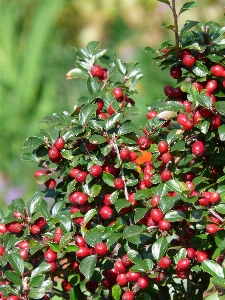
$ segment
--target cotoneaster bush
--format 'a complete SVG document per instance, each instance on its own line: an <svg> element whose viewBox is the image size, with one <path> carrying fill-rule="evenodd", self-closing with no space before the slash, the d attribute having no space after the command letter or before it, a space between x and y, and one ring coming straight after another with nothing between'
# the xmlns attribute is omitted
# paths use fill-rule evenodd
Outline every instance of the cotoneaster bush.
<svg viewBox="0 0 225 300"><path fill-rule="evenodd" d="M23 147L29 150L21 155L24 160L36 162L38 166L33 178L40 184L44 183L45 191L33 193L25 206L23 199L15 199L9 207L11 211L7 217L0 213L0 248L1 276L0 299L50 299L55 296L64 299L113 299L117 300L144 299L224 299L225 277L224 269L225 235L224 227L225 205L225 176L224 172L225 154L224 146L225 136L225 63L224 36L225 28L214 22L199 25L197 21L187 21L178 32L177 18L183 12L197 5L193 2L187 2L177 14L174 1L162 0L172 9L175 24L162 26L175 31L175 45L164 41L154 59L162 69L169 68L175 84L165 86L163 99L153 104L146 112L146 126L140 129L131 119L138 113L132 98L137 92L134 87L143 74L136 64L128 64L117 58L114 51L106 49L97 49L98 42L90 42L86 49L76 48L75 68L68 72L67 79L80 78L86 81L87 94L78 99L72 113L64 112L46 117L41 121L47 125L38 135L28 138ZM48 198L53 199L53 205L49 209ZM147 46L146 51L155 52Z"/></svg>

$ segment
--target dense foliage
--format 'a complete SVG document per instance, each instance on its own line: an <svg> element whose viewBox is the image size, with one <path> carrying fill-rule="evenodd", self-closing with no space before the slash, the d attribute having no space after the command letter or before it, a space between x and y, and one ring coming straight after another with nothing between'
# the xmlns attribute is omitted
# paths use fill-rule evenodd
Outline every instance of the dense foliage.
<svg viewBox="0 0 225 300"><path fill-rule="evenodd" d="M113 50L97 48L98 42L90 42L86 49L76 48L75 68L67 73L67 79L80 78L86 80L87 94L79 99L72 113L65 112L46 117L41 121L47 125L38 135L26 139L23 147L29 150L22 154L22 160L38 162L38 168L34 175L38 184L44 184L46 190L32 194L26 206L22 199L15 199L9 207L11 211L7 217L0 213L0 227L1 299L47 299L57 296L63 299L113 299L117 300L146 299L223 299L225 286L224 255L225 178L223 166L225 161L224 149L225 133L225 100L224 93L225 85L224 36L225 28L214 22L201 25L194 21L187 21L178 33L177 17L186 10L196 7L194 2L185 3L177 15L174 1L163 0L171 9L174 15L174 25L162 25L175 31L175 46L170 42L163 43L154 59L163 69L169 68L175 86L166 85L164 89L165 98L149 107L144 129L133 123L132 119L138 112L132 97L137 93L135 86L143 75L137 64L128 64L118 58ZM145 51L154 52L149 46Z"/></svg>

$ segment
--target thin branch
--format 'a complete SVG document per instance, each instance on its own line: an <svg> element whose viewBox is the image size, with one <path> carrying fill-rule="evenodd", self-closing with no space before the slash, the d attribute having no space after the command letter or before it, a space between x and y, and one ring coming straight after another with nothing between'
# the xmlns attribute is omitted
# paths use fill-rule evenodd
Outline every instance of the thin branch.
<svg viewBox="0 0 225 300"><path fill-rule="evenodd" d="M209 212L218 219L222 222L224 222L224 219L212 208L208 208Z"/></svg>
<svg viewBox="0 0 225 300"><path fill-rule="evenodd" d="M179 39L178 28L178 16L176 12L176 8L175 4L176 0L172 0L172 5L170 5L173 15L174 22L174 26L175 40L175 53L178 58L180 55Z"/></svg>

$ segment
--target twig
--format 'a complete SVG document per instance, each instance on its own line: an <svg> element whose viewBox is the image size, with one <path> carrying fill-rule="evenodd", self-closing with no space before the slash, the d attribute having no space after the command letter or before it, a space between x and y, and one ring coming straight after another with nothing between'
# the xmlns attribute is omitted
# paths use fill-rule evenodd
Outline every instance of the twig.
<svg viewBox="0 0 225 300"><path fill-rule="evenodd" d="M222 222L224 222L224 219L212 208L208 208L208 211L214 216Z"/></svg>
<svg viewBox="0 0 225 300"><path fill-rule="evenodd" d="M174 26L175 40L175 53L178 58L180 55L179 39L178 28L178 16L176 12L176 9L175 4L176 0L172 0L172 5L170 5L171 10L172 10L174 22Z"/></svg>

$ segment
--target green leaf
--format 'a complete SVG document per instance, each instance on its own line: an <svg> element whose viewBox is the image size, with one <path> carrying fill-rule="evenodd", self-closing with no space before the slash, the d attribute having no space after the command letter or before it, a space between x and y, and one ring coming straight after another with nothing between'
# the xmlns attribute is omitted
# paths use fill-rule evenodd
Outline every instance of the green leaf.
<svg viewBox="0 0 225 300"><path fill-rule="evenodd" d="M43 139L42 139L38 137L34 136L35 137L30 137L25 140L23 147L24 148L32 147L42 145L40 144L44 144L44 143Z"/></svg>
<svg viewBox="0 0 225 300"><path fill-rule="evenodd" d="M197 61L195 65L195 66L192 67L192 70L195 74L196 75L200 77L205 77L209 72L206 66L201 63Z"/></svg>
<svg viewBox="0 0 225 300"><path fill-rule="evenodd" d="M174 29L174 25L170 25L163 23L161 25L162 28L173 30Z"/></svg>
<svg viewBox="0 0 225 300"><path fill-rule="evenodd" d="M135 194L135 195L134 199L137 200L142 200L147 198L147 199L151 197L152 196L152 192L148 189L141 189L143 190L138 190Z"/></svg>
<svg viewBox="0 0 225 300"><path fill-rule="evenodd" d="M222 249L224 249L225 247L225 232L223 231L218 231L215 237L215 242L217 246L218 247Z"/></svg>
<svg viewBox="0 0 225 300"><path fill-rule="evenodd" d="M131 90L133 90L138 81L143 77L143 74L140 74L136 75L137 76L131 78L129 86L130 91Z"/></svg>
<svg viewBox="0 0 225 300"><path fill-rule="evenodd" d="M114 126L116 122L120 120L122 118L122 114L120 113L115 113L112 115L108 118L107 118L105 126L105 129L108 130Z"/></svg>
<svg viewBox="0 0 225 300"><path fill-rule="evenodd" d="M30 290L28 294L29 299L42 299L44 296L46 291L44 291L46 290L40 287L34 287L31 289Z"/></svg>
<svg viewBox="0 0 225 300"><path fill-rule="evenodd" d="M175 210L170 210L169 213L168 211L164 217L164 219L169 220L167 221L174 222L179 221L183 219L185 219L185 217L186 217L184 213L178 210L179 211Z"/></svg>
<svg viewBox="0 0 225 300"><path fill-rule="evenodd" d="M187 256L187 252L185 248L183 248L179 249L179 250L174 257L174 261L176 265L179 261Z"/></svg>
<svg viewBox="0 0 225 300"><path fill-rule="evenodd" d="M99 43L98 41L92 41L88 43L87 46L87 51L89 55L93 55L95 50L97 47Z"/></svg>
<svg viewBox="0 0 225 300"><path fill-rule="evenodd" d="M50 265L46 262L41 262L41 264L31 272L31 281L32 279L33 278L37 276L37 275L46 273L47 272L51 269L51 265Z"/></svg>
<svg viewBox="0 0 225 300"><path fill-rule="evenodd" d="M110 199L111 204L115 204L118 199L119 193L118 191L115 191L111 194Z"/></svg>
<svg viewBox="0 0 225 300"><path fill-rule="evenodd" d="M195 2L186 2L181 8L179 12L179 15L184 12L197 6L197 3Z"/></svg>
<svg viewBox="0 0 225 300"><path fill-rule="evenodd" d="M135 225L133 225L126 227L124 230L123 235L126 240L134 244L139 244L141 243L140 236L141 233L143 229L139 226Z"/></svg>
<svg viewBox="0 0 225 300"><path fill-rule="evenodd" d="M87 82L87 88L90 94L92 95L98 92L99 88L98 79L97 77L88 77Z"/></svg>
<svg viewBox="0 0 225 300"><path fill-rule="evenodd" d="M135 300L151 300L152 299L148 293L141 293L141 295L136 297L137 299ZM159 0L157 1L163 2L165 1Z"/></svg>
<svg viewBox="0 0 225 300"><path fill-rule="evenodd" d="M62 248L63 248L68 245L69 241L70 242L72 238L72 234L71 232L68 232L64 233L60 240L59 246Z"/></svg>
<svg viewBox="0 0 225 300"><path fill-rule="evenodd" d="M178 195L173 197L165 196L161 196L159 203L159 207L162 211L164 214L168 212L174 205L179 199L180 201L181 196Z"/></svg>
<svg viewBox="0 0 225 300"><path fill-rule="evenodd" d="M153 243L152 248L152 254L154 258L157 262L163 257L168 248L168 242L166 238L165 237L161 237L163 238L160 238Z"/></svg>
<svg viewBox="0 0 225 300"><path fill-rule="evenodd" d="M14 199L10 205L10 209L14 211L18 211L22 213L24 213L25 205L24 201L22 200L24 199L19 198L18 199Z"/></svg>
<svg viewBox="0 0 225 300"><path fill-rule="evenodd" d="M16 253L10 253L8 259L8 260L15 272L19 274L20 275L22 275L24 271L24 261L20 255Z"/></svg>
<svg viewBox="0 0 225 300"><path fill-rule="evenodd" d="M29 285L29 287L37 287L41 286L45 278L45 275L41 274L38 275L33 277L30 282Z"/></svg>
<svg viewBox="0 0 225 300"><path fill-rule="evenodd" d="M94 104L87 104L83 106L80 111L79 116L79 120L81 125L85 125L90 119L92 115L96 113L96 105Z"/></svg>
<svg viewBox="0 0 225 300"><path fill-rule="evenodd" d="M180 35L182 35L187 31L198 24L200 22L187 20L185 24L183 26L180 32Z"/></svg>
<svg viewBox="0 0 225 300"><path fill-rule="evenodd" d="M63 250L66 252L75 252L79 250L79 247L76 245L67 245L65 249Z"/></svg>
<svg viewBox="0 0 225 300"><path fill-rule="evenodd" d="M117 284L113 286L112 289L112 293L113 299L117 300L121 300L120 299L122 292L121 287Z"/></svg>
<svg viewBox="0 0 225 300"><path fill-rule="evenodd" d="M28 201L27 206L28 213L29 215L34 213L38 211L40 206L43 199L43 193L39 192L37 192L33 194Z"/></svg>
<svg viewBox="0 0 225 300"><path fill-rule="evenodd" d="M104 136L102 136L99 134L93 134L89 140L90 142L91 143L96 145L105 143L107 140Z"/></svg>
<svg viewBox="0 0 225 300"><path fill-rule="evenodd" d="M206 108L211 108L212 106L212 100L210 96L199 94L198 95L197 93L196 98L200 105Z"/></svg>
<svg viewBox="0 0 225 300"><path fill-rule="evenodd" d="M84 225L85 227L87 223L97 214L97 210L96 209L92 209L90 210L85 214L84 219Z"/></svg>
<svg viewBox="0 0 225 300"><path fill-rule="evenodd" d="M221 141L225 141L225 124L221 125L218 129L219 137Z"/></svg>
<svg viewBox="0 0 225 300"><path fill-rule="evenodd" d="M174 144L171 148L171 151L185 151L186 150L184 141L182 140L180 140Z"/></svg>
<svg viewBox="0 0 225 300"><path fill-rule="evenodd" d="M38 156L33 155L32 153L26 152L24 154L23 152L20 156L20 158L24 161L32 161L37 162L40 160L36 157Z"/></svg>
<svg viewBox="0 0 225 300"><path fill-rule="evenodd" d="M114 183L115 177L111 174L107 172L103 172L102 179L106 184L112 187L114 187Z"/></svg>
<svg viewBox="0 0 225 300"><path fill-rule="evenodd" d="M158 0L158 1L168 5L170 5L170 2L167 0Z"/></svg>
<svg viewBox="0 0 225 300"><path fill-rule="evenodd" d="M102 234L99 230L98 228L95 228L85 233L84 238L87 244L93 247L97 244L97 243L102 241Z"/></svg>
<svg viewBox="0 0 225 300"><path fill-rule="evenodd" d="M118 199L115 204L115 208L117 212L120 212L120 210L126 207L132 206L131 205L131 204L128 200L124 199Z"/></svg>
<svg viewBox="0 0 225 300"><path fill-rule="evenodd" d="M135 132L137 129L137 125L136 125L129 121L125 122L119 129L118 132L118 136L133 132Z"/></svg>
<svg viewBox="0 0 225 300"><path fill-rule="evenodd" d="M80 272L86 277L84 278L90 279L94 272L97 260L97 257L95 255L91 255L91 256L86 257L81 261L80 266Z"/></svg>
<svg viewBox="0 0 225 300"><path fill-rule="evenodd" d="M134 222L136 223L145 216L145 215L148 211L150 209L146 208L137 208L134 215Z"/></svg>
<svg viewBox="0 0 225 300"><path fill-rule="evenodd" d="M90 197L94 197L98 196L101 191L102 187L103 186L95 184L91 187L89 195Z"/></svg>
<svg viewBox="0 0 225 300"><path fill-rule="evenodd" d="M5 273L5 275L8 280L16 285L21 286L22 284L22 280L20 276L15 272L8 270Z"/></svg>
<svg viewBox="0 0 225 300"><path fill-rule="evenodd" d="M73 68L75 69L71 69L66 75L66 79L82 78L83 78L85 79L89 77L88 72L83 70L79 68Z"/></svg>
<svg viewBox="0 0 225 300"><path fill-rule="evenodd" d="M178 181L177 181L173 179L172 179L170 180L169 180L165 183L169 190L178 192L179 194L181 191L180 186Z"/></svg>
<svg viewBox="0 0 225 300"><path fill-rule="evenodd" d="M212 284L216 286L223 287L221 288L225 289L225 280L223 278L219 277L212 277L211 280Z"/></svg>
<svg viewBox="0 0 225 300"><path fill-rule="evenodd" d="M71 230L72 223L71 222L70 218L67 216L61 214L57 214L55 217L60 223L62 227L63 230L66 231L66 232Z"/></svg>
<svg viewBox="0 0 225 300"><path fill-rule="evenodd" d="M214 103L213 103L215 107L216 110L223 115L225 115L225 101L219 101Z"/></svg>
<svg viewBox="0 0 225 300"><path fill-rule="evenodd" d="M17 242L17 240L15 236L15 235L12 234L8 232L9 233L5 233L3 236L3 244L6 251L7 249L7 251L13 247L14 247L16 242Z"/></svg>
<svg viewBox="0 0 225 300"><path fill-rule="evenodd" d="M117 67L119 72L123 75L125 75L127 71L126 68L125 63L124 65L124 61L123 63L118 57L116 60L115 58L115 62L114 60L116 67Z"/></svg>
<svg viewBox="0 0 225 300"><path fill-rule="evenodd" d="M109 248L115 243L122 237L122 233L114 233L110 235L107 240L107 244L106 242L108 248Z"/></svg>
<svg viewBox="0 0 225 300"><path fill-rule="evenodd" d="M219 277L224 278L224 274L223 269L218 263L212 260L208 260L208 259L202 262L201 266L203 270L204 271L215 277Z"/></svg>

